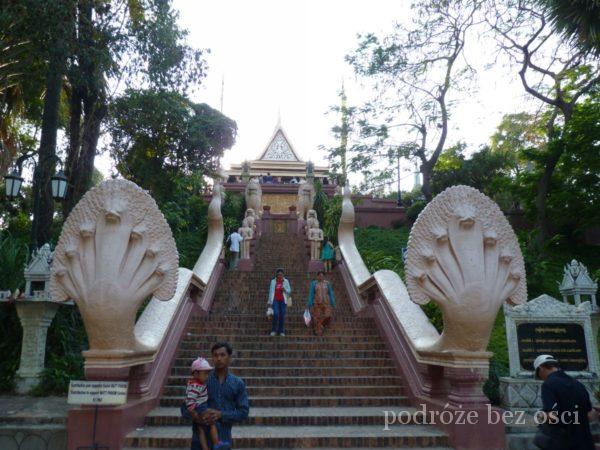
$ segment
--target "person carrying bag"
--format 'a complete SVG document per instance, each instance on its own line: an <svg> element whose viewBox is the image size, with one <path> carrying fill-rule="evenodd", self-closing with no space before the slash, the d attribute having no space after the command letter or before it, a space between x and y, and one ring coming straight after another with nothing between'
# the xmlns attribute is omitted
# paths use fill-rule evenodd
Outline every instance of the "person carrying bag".
<svg viewBox="0 0 600 450"><path fill-rule="evenodd" d="M268 304L273 310L272 326L270 335L275 336L278 332L280 336L285 336L284 326L287 307L292 305L291 292L291 287L289 281L285 278L283 269L279 268L276 272L276 277L272 279L270 284Z"/></svg>

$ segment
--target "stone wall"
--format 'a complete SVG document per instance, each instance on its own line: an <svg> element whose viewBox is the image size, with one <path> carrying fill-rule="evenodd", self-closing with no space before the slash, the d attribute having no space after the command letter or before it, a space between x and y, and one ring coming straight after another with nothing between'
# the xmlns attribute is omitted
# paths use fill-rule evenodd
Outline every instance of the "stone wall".
<svg viewBox="0 0 600 450"><path fill-rule="evenodd" d="M0 449L5 450L65 450L67 446L67 437L65 425L56 424L36 425L36 426L4 424L0 426Z"/></svg>

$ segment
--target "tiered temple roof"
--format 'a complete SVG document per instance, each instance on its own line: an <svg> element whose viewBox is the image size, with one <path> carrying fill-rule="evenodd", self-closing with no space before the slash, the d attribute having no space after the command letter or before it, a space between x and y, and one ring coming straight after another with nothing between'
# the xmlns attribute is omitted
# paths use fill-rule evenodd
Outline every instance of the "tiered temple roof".
<svg viewBox="0 0 600 450"><path fill-rule="evenodd" d="M301 160L291 143L290 140L280 124L278 123L273 134L265 148L258 159L247 162L249 166L249 173L251 177L264 176L269 172L271 176L283 178L284 183L286 178L296 177L301 178L306 178L307 167L308 163ZM232 164L230 170L226 173L231 177L241 177L243 170L243 163L239 164ZM314 166L314 174L315 178L319 179L327 176L328 168L325 166Z"/></svg>

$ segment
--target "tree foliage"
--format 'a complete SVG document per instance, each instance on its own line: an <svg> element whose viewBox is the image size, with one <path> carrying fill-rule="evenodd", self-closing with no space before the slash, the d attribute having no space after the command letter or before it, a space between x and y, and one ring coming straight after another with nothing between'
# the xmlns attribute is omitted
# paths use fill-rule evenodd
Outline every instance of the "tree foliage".
<svg viewBox="0 0 600 450"><path fill-rule="evenodd" d="M473 70L464 57L464 50L468 32L475 25L475 18L480 2L476 1L437 2L419 1L413 4L415 19L409 28L397 23L392 33L384 36L369 34L360 37L358 48L346 58L358 75L370 81L377 97L363 106L362 111L365 117L362 128L363 135L373 137L372 144L367 146L355 160L355 164L363 168L372 167L378 157L393 159L403 156L396 152L400 146L420 162L420 169L423 176L423 193L430 200L432 193L430 183L431 174L448 138L451 110L457 99L456 93L468 89Z"/></svg>
<svg viewBox="0 0 600 450"><path fill-rule="evenodd" d="M541 6L546 9L547 13L551 20L553 27L567 39L574 41L583 51L590 51L600 55L600 3L596 0L538 0L537 3Z"/></svg>
<svg viewBox="0 0 600 450"><path fill-rule="evenodd" d="M234 145L237 128L235 122L205 104L196 104L189 101L182 95L174 92L147 90L141 91L127 90L124 95L115 100L111 107L111 115L108 125L111 141L109 149L119 171L124 177L133 181L150 191L160 205L172 197L172 190L177 178L190 176L197 172L207 175L213 175L218 168L218 161L224 151Z"/></svg>

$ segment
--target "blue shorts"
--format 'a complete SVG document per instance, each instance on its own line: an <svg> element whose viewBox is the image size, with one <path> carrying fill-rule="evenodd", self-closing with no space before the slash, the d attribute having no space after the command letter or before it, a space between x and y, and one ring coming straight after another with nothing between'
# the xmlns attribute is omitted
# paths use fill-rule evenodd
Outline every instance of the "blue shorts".
<svg viewBox="0 0 600 450"><path fill-rule="evenodd" d="M185 402L183 402L180 408L182 416L187 419L191 421L191 415L189 411ZM197 405L193 410L197 413L201 413L205 412L208 408L208 402L204 402L204 403Z"/></svg>

